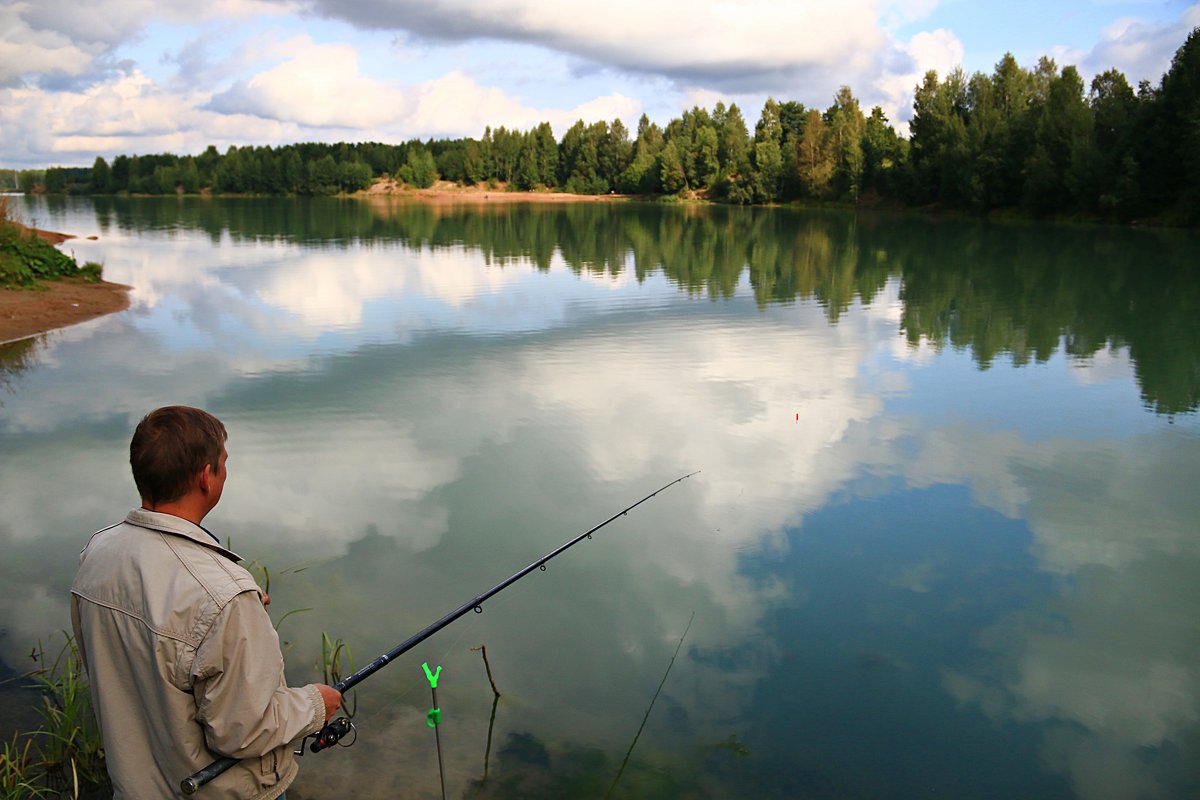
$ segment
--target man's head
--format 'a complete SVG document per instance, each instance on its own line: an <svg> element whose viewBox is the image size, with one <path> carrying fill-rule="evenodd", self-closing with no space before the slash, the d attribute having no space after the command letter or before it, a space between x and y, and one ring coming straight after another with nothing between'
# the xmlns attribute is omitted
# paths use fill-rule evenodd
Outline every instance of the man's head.
<svg viewBox="0 0 1200 800"><path fill-rule="evenodd" d="M200 409L183 406L168 406L152 411L138 424L130 444L130 463L137 488L145 506L151 509L178 501L193 491L202 489L207 495L209 510L219 499L225 476L224 460L227 435L225 427L216 417Z"/></svg>

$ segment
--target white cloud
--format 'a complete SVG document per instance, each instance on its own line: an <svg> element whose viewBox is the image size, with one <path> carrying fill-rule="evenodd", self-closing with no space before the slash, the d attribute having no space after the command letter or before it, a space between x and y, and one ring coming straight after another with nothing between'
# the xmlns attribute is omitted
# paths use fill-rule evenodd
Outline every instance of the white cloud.
<svg viewBox="0 0 1200 800"><path fill-rule="evenodd" d="M911 118L914 88L920 83L927 71L934 70L942 77L963 63L964 49L963 43L950 30L938 29L933 31L918 33L899 49L899 57L895 59L898 66L892 70L887 71L875 81L874 88L882 98L881 104L889 119L903 133L907 128L907 120Z"/></svg>
<svg viewBox="0 0 1200 800"><path fill-rule="evenodd" d="M224 113L243 113L274 120L316 127L355 128L374 128L405 115L405 96L393 86L364 77L359 71L357 50L349 44L315 44L296 41L292 48L298 52L285 62L237 83L229 90L213 98L211 108Z"/></svg>
<svg viewBox="0 0 1200 800"><path fill-rule="evenodd" d="M1085 77L1097 74L1114 67L1120 70L1134 87L1142 80L1148 80L1156 86L1170 66L1173 56L1192 30L1200 25L1200 2L1186 9L1177 21L1160 24L1129 18L1118 20L1103 31L1101 39L1090 52L1082 56L1079 63Z"/></svg>
<svg viewBox="0 0 1200 800"><path fill-rule="evenodd" d="M536 108L500 89L483 85L459 71L419 84L374 80L361 74L355 49L345 44L319 45L301 38L287 48L293 56L216 96L204 91L173 92L136 70L82 90L53 92L39 88L0 88L0 102L8 112L0 120L0 133L8 164L39 166L49 164L90 165L95 156L151 152L198 153L208 145L261 145L308 141L372 140L397 141L413 138L480 136L487 125L526 129L548 120L559 136L577 120L636 119L642 110L640 102L619 94L597 97L570 108ZM277 43L270 52L279 52L283 46Z"/></svg>
<svg viewBox="0 0 1200 800"><path fill-rule="evenodd" d="M939 4L939 0L886 0L880 3L880 12L886 26L892 28L918 21L926 17L934 11Z"/></svg>
<svg viewBox="0 0 1200 800"><path fill-rule="evenodd" d="M569 109L536 108L529 106L498 88L481 85L473 77L456 70L439 78L416 85L408 92L413 113L407 118L394 120L394 128L413 131L418 136L479 137L487 126L527 130L544 121L549 121L557 136L561 136L578 118L589 121L636 118L642 107L638 101L616 94L596 98Z"/></svg>
<svg viewBox="0 0 1200 800"><path fill-rule="evenodd" d="M786 74L821 67L852 65L885 43L873 2L858 0L833 5L821 2L780 3L763 0L736 2L701 2L673 0L649 4L635 0L616 0L602 7L580 2L541 3L534 0L456 0L435 4L406 0L386 4L315 1L310 4L316 12L365 27L404 31L436 40L490 39L530 43L625 70L668 75L685 83L736 82L755 76Z"/></svg>
<svg viewBox="0 0 1200 800"><path fill-rule="evenodd" d="M38 88L0 89L0 103L7 111L0 119L0 137L4 142L6 162L40 167L49 164L90 166L95 156L155 152L198 153L211 143L234 144L262 144L295 141L301 130L299 125L232 114L219 114L202 108L209 100L208 93L169 93L137 70L81 91L53 92Z"/></svg>
<svg viewBox="0 0 1200 800"><path fill-rule="evenodd" d="M243 19L255 16L276 16L295 12L299 7L290 2L274 2L270 0L215 0L201 4L183 0L95 0L86 4L71 0L37 0L37 2L18 2L12 6L34 29L56 32L80 41L103 43L112 47L140 36L148 23L158 21L192 24L212 19Z"/></svg>
<svg viewBox="0 0 1200 800"><path fill-rule="evenodd" d="M0 6L0 87L19 85L21 76L29 73L78 75L86 70L100 51L96 48L86 48L59 31L32 28L22 16L22 12L29 8L28 4L18 3L7 6Z"/></svg>

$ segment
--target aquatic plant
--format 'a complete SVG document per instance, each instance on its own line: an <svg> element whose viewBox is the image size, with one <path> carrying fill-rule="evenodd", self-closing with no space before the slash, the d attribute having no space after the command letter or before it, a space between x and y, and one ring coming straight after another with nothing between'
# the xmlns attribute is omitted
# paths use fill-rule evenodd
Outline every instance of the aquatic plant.
<svg viewBox="0 0 1200 800"><path fill-rule="evenodd" d="M31 674L41 694L39 710L43 725L34 733L45 775L49 784L56 787L74 786L77 794L79 786L101 786L108 782L102 739L91 705L91 699L83 665L76 642L71 636L66 636L66 642L52 664L47 669L45 654L39 646L38 659L42 668Z"/></svg>
<svg viewBox="0 0 1200 800"><path fill-rule="evenodd" d="M39 692L38 712L41 718L41 725L33 731L14 733L12 740L3 744L0 750L0 800L34 800L47 797L68 797L72 798L111 796L112 788L106 771L102 739L92 709L85 673L76 643L71 636L66 635L66 642L51 663L41 642L32 652L37 667L25 676Z"/></svg>

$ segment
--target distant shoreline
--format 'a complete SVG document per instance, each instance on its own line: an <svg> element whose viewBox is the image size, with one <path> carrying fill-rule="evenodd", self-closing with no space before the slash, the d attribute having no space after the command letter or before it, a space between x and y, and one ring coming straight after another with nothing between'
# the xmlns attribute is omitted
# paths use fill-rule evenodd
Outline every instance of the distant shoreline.
<svg viewBox="0 0 1200 800"><path fill-rule="evenodd" d="M404 185L391 179L377 179L369 188L348 195L349 197L370 199L381 198L409 199L432 204L452 204L458 202L476 204L493 203L497 204L514 203L587 203L625 201L635 198L631 196L612 193L604 195L587 195L548 191L509 191L504 185L493 188L480 184L466 186L447 181L438 181L431 187L422 189Z"/></svg>

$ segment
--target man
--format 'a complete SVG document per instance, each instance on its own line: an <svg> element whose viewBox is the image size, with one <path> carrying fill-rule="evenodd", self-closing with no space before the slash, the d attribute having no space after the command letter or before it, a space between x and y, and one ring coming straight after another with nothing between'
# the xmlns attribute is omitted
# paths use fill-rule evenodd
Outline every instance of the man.
<svg viewBox="0 0 1200 800"><path fill-rule="evenodd" d="M216 417L196 408L176 406L154 410L139 423L130 444L130 464L142 502L123 522L94 534L83 551L72 588L72 625L90 681L92 701L102 734L115 798L159 800L180 795L180 781L224 754L243 760L201 790L204 800L270 800L281 796L298 772L288 744L319 729L340 705L340 693L328 686L287 687L278 639L254 579L201 523L220 500L227 474L226 429Z"/></svg>

